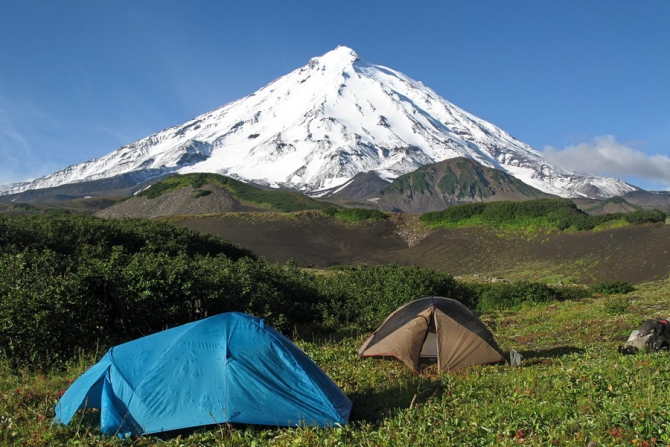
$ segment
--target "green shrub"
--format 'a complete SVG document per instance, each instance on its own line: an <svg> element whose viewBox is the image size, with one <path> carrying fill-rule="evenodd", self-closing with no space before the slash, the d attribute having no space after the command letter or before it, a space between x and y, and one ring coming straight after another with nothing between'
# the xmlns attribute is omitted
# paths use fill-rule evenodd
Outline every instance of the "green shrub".
<svg viewBox="0 0 670 447"><path fill-rule="evenodd" d="M167 223L136 219L104 220L85 215L32 215L0 217L0 347L12 363L46 366L70 359L80 350L93 350L97 346L140 336L200 317L195 310L206 311L206 306L201 305L201 293L225 290L225 284L210 282L203 268L203 259L217 257L231 263L241 259L254 259L252 253L209 235L203 235Z"/></svg>
<svg viewBox="0 0 670 447"><path fill-rule="evenodd" d="M33 205L25 203L16 203L11 206L15 209L18 209L26 211L38 211L38 208Z"/></svg>
<svg viewBox="0 0 670 447"><path fill-rule="evenodd" d="M666 214L660 210L642 211L637 211L629 213L615 213L592 216L582 211L569 199L541 199L525 201L513 201L483 202L453 206L442 211L425 213L419 218L428 225L451 227L462 225L487 225L517 228L540 227L552 228L560 230L572 229L578 231L590 230L607 222L622 220L633 224L665 222Z"/></svg>
<svg viewBox="0 0 670 447"><path fill-rule="evenodd" d="M615 315L619 315L623 314L627 312L629 307L629 300L627 296L621 295L617 295L613 296L607 296L604 306L605 310L608 314Z"/></svg>
<svg viewBox="0 0 670 447"><path fill-rule="evenodd" d="M113 247L120 246L127 254L142 251L164 252L175 255L182 252L190 256L198 254L214 255L222 253L235 259L247 256L254 256L250 250L238 247L215 236L195 232L188 229L165 222L142 219L102 219L82 214L51 214L47 215L6 216L0 215L0 249L6 252L15 250L21 251L26 248L45 249L76 258L87 256L107 257Z"/></svg>
<svg viewBox="0 0 670 447"><path fill-rule="evenodd" d="M487 312L512 309L516 309L522 304L535 304L561 300L569 297L573 299L581 294L573 290L567 293L555 288L544 284L525 281L517 281L512 283L491 283L471 285L477 296L477 302L476 309L480 312Z"/></svg>
<svg viewBox="0 0 670 447"><path fill-rule="evenodd" d="M374 221L381 220L388 218L388 215L380 211L372 209L356 208L345 208L336 211L335 216L341 219L346 220L350 222L357 222L366 220L370 220Z"/></svg>
<svg viewBox="0 0 670 447"><path fill-rule="evenodd" d="M50 250L40 250L27 249L20 253L0 254L0 349L14 366L48 366L72 359L80 349L91 351L107 335L100 331L107 325L107 315L109 308L100 295L95 293L92 282L84 275L76 274L69 260Z"/></svg>
<svg viewBox="0 0 670 447"><path fill-rule="evenodd" d="M631 292L635 290L634 286L631 283L622 281L616 281L614 282L601 282L591 285L589 289L592 294L598 293L603 294L625 294Z"/></svg>
<svg viewBox="0 0 670 447"><path fill-rule="evenodd" d="M623 214L623 218L630 223L664 223L667 216L666 212L656 209L652 210L640 210L629 213Z"/></svg>
<svg viewBox="0 0 670 447"><path fill-rule="evenodd" d="M338 212L338 208L331 206L324 208L321 211L324 215L332 217L333 216Z"/></svg>
<svg viewBox="0 0 670 447"><path fill-rule="evenodd" d="M591 296L592 294L589 288L580 286L566 285L568 286L550 286L553 290L556 295L556 299L559 301L575 301Z"/></svg>
<svg viewBox="0 0 670 447"><path fill-rule="evenodd" d="M315 280L315 286L323 297L320 307L324 319L339 325L355 325L366 331L374 329L393 311L398 307L413 300L428 296L441 296L456 299L470 306L469 289L456 282L451 275L433 270L423 269L413 266L386 265L382 266L371 266L363 264L356 267L344 268L331 274L318 276Z"/></svg>

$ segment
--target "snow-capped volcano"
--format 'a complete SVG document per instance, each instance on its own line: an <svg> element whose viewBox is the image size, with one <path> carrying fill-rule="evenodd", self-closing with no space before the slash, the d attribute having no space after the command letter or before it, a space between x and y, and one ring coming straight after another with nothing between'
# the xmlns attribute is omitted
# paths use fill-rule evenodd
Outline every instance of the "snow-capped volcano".
<svg viewBox="0 0 670 447"><path fill-rule="evenodd" d="M514 138L503 130L462 110L441 97L431 89L397 71L364 61L351 48L339 47L322 56L311 59L308 64L276 80L252 94L180 125L169 128L124 146L105 156L75 165L25 184L15 185L3 194L113 177L131 172L143 180L170 173L212 172L271 187L287 187L313 194L342 185L358 173L375 171L388 180L410 172L424 165L458 157L468 157L487 167L500 169L542 191L560 196L602 198L623 194L638 189L619 180L579 175L550 164L538 151Z"/></svg>

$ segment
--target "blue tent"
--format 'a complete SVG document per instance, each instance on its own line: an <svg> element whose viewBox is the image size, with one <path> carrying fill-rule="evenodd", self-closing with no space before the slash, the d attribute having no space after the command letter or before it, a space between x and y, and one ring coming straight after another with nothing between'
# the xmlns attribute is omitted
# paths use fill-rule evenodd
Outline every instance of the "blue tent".
<svg viewBox="0 0 670 447"><path fill-rule="evenodd" d="M233 312L218 315L157 333L114 347L70 386L57 404L55 422L68 424L80 408L100 408L101 428L102 433L124 435L147 434L220 423L236 423L287 426L307 425L326 426L347 423L352 403L325 373L302 351L289 340L259 319L242 313Z"/></svg>

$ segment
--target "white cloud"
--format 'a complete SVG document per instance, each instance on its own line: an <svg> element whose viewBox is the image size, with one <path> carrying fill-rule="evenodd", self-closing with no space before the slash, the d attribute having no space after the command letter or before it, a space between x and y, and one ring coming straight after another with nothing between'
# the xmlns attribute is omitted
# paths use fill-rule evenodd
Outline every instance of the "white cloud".
<svg viewBox="0 0 670 447"><path fill-rule="evenodd" d="M13 183L8 182L4 182L0 181L0 192L4 191L10 188L12 184Z"/></svg>
<svg viewBox="0 0 670 447"><path fill-rule="evenodd" d="M649 155L628 145L618 142L612 135L596 137L592 142L578 144L561 149L549 146L544 148L544 157L560 166L578 172L607 177L619 178L647 189L650 189L638 183L642 182L655 185L656 189L670 189L670 157L663 155Z"/></svg>

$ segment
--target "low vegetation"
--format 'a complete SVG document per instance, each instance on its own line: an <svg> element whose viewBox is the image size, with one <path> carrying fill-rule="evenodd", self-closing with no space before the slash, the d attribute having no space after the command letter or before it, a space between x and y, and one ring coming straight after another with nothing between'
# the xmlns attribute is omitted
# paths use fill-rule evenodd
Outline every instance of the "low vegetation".
<svg viewBox="0 0 670 447"><path fill-rule="evenodd" d="M322 210L323 215L332 216L351 222L357 222L369 220L374 221L387 219L388 215L380 211L372 209L356 208L345 208L329 207Z"/></svg>
<svg viewBox="0 0 670 447"><path fill-rule="evenodd" d="M538 199L529 201L514 201L482 202L453 206L442 211L425 213L421 217L421 221L432 226L438 226L450 228L462 226L479 225L488 225L496 227L527 229L550 228L548 229L583 231L593 229L611 222L620 221L633 224L665 222L666 214L659 210L640 210L629 213L615 213L596 215L590 215L582 211L569 199Z"/></svg>
<svg viewBox="0 0 670 447"><path fill-rule="evenodd" d="M316 333L332 332L346 326L369 332L398 306L417 297L433 295L452 297L481 312L518 307L522 304L579 299L591 295L590 289L575 287L557 287L529 282L471 284L457 281L447 273L415 267L392 265L347 267L317 275L290 265L280 266L257 258L250 252L219 239L164 222L135 219L106 220L84 215L36 215L0 218L0 297L0 348L10 363L48 368L70 360L79 353L125 341L213 314L235 310L250 313L267 319L270 324L289 335L297 328Z"/></svg>
<svg viewBox="0 0 670 447"><path fill-rule="evenodd" d="M133 219L106 220L80 215L0 216L0 442L9 445L157 445L178 446L223 445L370 445L667 445L670 441L670 407L666 401L670 376L667 353L621 357L615 349L644 318L669 315L670 307L663 298L670 289L666 281L636 286L623 282L598 283L589 287L540 284L528 281L466 282L439 271L393 265L377 266L361 265L316 272L272 264L222 240L165 223ZM83 414L67 427L50 425L58 398L73 380L102 356L109 346L195 319L235 309L266 318L268 323L293 338L355 403L349 425L327 429L218 426L160 440L150 437L123 440L101 436L93 414ZM479 313L504 350L515 349L525 357L521 369L499 364L440 374L428 363L420 375L412 374L401 362L358 358L356 352L366 336L396 307L421 296L447 296L460 300Z"/></svg>

